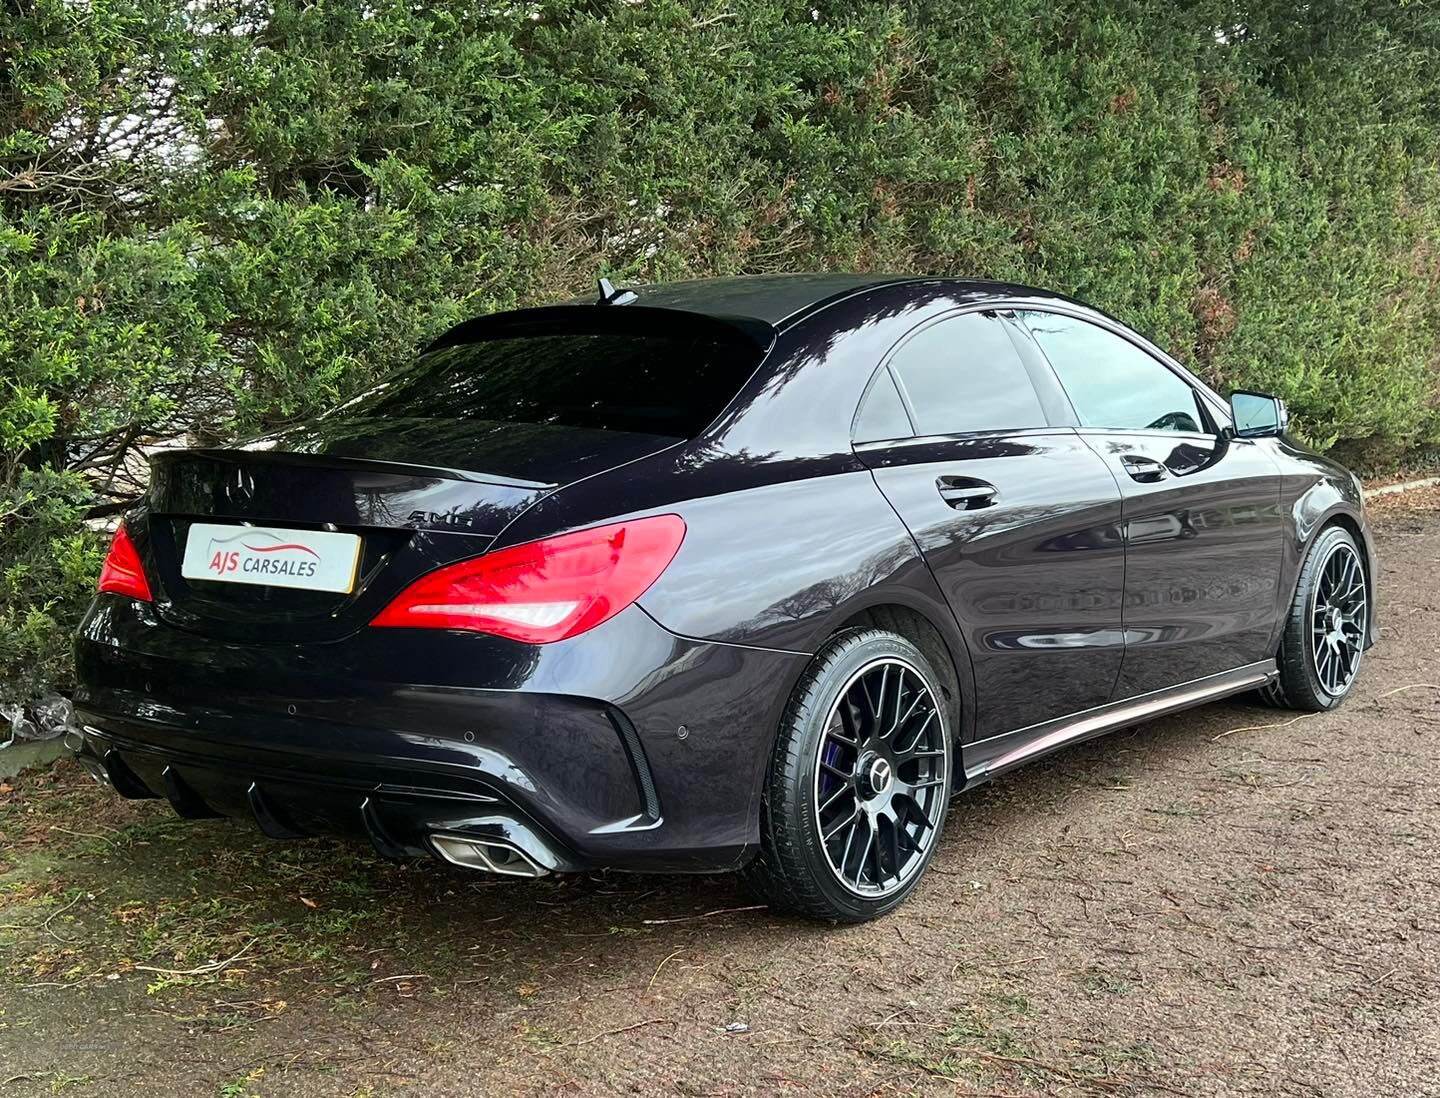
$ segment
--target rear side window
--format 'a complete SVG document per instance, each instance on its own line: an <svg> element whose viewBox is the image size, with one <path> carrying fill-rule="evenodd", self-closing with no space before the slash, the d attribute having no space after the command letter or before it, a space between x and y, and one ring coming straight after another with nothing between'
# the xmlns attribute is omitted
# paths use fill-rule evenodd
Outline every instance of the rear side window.
<svg viewBox="0 0 1440 1098"><path fill-rule="evenodd" d="M1026 370L1010 338L999 321L981 314L968 314L928 326L900 347L891 362L891 369L905 392L918 434L925 435L1045 427L1048 422Z"/></svg>
<svg viewBox="0 0 1440 1098"><path fill-rule="evenodd" d="M727 340L713 333L694 335L609 332L511 335L448 346L421 356L415 367L345 410L346 417L457 419L526 423L610 430L689 438L699 433L724 409L756 367L761 352L741 339Z"/></svg>
<svg viewBox="0 0 1440 1098"><path fill-rule="evenodd" d="M864 398L854 426L853 440L859 443L912 437L914 432L893 378L886 369L877 373Z"/></svg>
<svg viewBox="0 0 1440 1098"><path fill-rule="evenodd" d="M1084 426L1113 429L1142 429L1188 433L1203 433L1206 422L1195 390L1168 367L1131 342L1086 321L1058 314L1026 311L1022 317L1052 365Z"/></svg>

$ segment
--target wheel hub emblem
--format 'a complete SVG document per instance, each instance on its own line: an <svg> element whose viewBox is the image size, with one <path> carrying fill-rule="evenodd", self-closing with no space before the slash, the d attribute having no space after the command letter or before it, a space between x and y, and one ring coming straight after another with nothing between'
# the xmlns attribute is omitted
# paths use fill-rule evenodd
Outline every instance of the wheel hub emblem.
<svg viewBox="0 0 1440 1098"><path fill-rule="evenodd" d="M877 756L870 764L866 773L867 783L872 795L877 796L887 791L893 778L893 770L891 764L885 759Z"/></svg>

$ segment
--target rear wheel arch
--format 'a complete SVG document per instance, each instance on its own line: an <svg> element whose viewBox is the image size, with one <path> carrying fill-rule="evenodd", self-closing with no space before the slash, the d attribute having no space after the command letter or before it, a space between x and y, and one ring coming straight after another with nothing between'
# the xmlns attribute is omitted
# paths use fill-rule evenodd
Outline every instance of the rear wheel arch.
<svg viewBox="0 0 1440 1098"><path fill-rule="evenodd" d="M954 643L962 648L957 654L938 626L927 616L915 608L899 603L880 603L856 612L836 629L832 636L849 629L877 628L898 635L914 644L924 655L941 680L939 685L949 705L954 745L951 785L952 794L964 784L965 772L963 759L965 732L975 726L973 670L963 638L957 633Z"/></svg>
<svg viewBox="0 0 1440 1098"><path fill-rule="evenodd" d="M949 633L935 619L936 614L917 607L900 593L891 591L860 606L852 604L842 608L817 632L814 640L805 650L818 655L837 635L859 629L879 629L894 633L915 644L944 681L940 685L949 702L955 741L954 765L956 778L951 789L957 788L964 772L961 761L964 732L974 726L974 680L968 650L957 627ZM758 759L752 785L750 820L758 827L761 797L766 771L780 734L783 717L795 692L814 661L802 663L785 676L767 711L768 731L762 757Z"/></svg>
<svg viewBox="0 0 1440 1098"><path fill-rule="evenodd" d="M848 629L861 628L877 628L902 636L920 649L942 680L940 686L950 704L958 743L962 729L970 727L969 715L965 711L966 703L973 698L973 689L969 688L970 670L968 652L954 652L952 643L926 614L911 606L896 602L883 602L868 606L853 613L830 632L828 639ZM963 640L957 636L954 643L964 646Z"/></svg>

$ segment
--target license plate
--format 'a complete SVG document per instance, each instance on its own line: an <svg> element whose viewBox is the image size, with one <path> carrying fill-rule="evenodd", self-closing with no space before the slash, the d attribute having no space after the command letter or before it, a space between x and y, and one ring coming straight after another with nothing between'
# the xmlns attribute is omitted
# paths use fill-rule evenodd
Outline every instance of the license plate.
<svg viewBox="0 0 1440 1098"><path fill-rule="evenodd" d="M275 528L195 523L189 529L180 574L189 579L349 593L353 589L359 560L361 539L356 535L332 532L291 530Z"/></svg>

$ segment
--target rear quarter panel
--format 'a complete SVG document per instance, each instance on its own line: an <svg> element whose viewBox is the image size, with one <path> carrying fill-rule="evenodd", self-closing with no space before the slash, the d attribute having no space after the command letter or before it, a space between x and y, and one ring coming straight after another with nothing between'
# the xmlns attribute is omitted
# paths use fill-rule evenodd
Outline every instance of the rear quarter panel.
<svg viewBox="0 0 1440 1098"><path fill-rule="evenodd" d="M817 651L836 630L866 609L882 605L902 605L924 616L940 633L952 657L964 706L973 698L973 679L963 637L913 538L851 448L850 427L861 393L886 350L925 316L955 308L958 300L950 289L907 287L868 292L838 303L782 333L766 361L712 428L688 444L563 488L520 515L496 540L499 547L629 515L675 512L687 523L687 536L675 560L639 602L663 627L684 637L807 654ZM774 684L787 697L793 682Z"/></svg>

